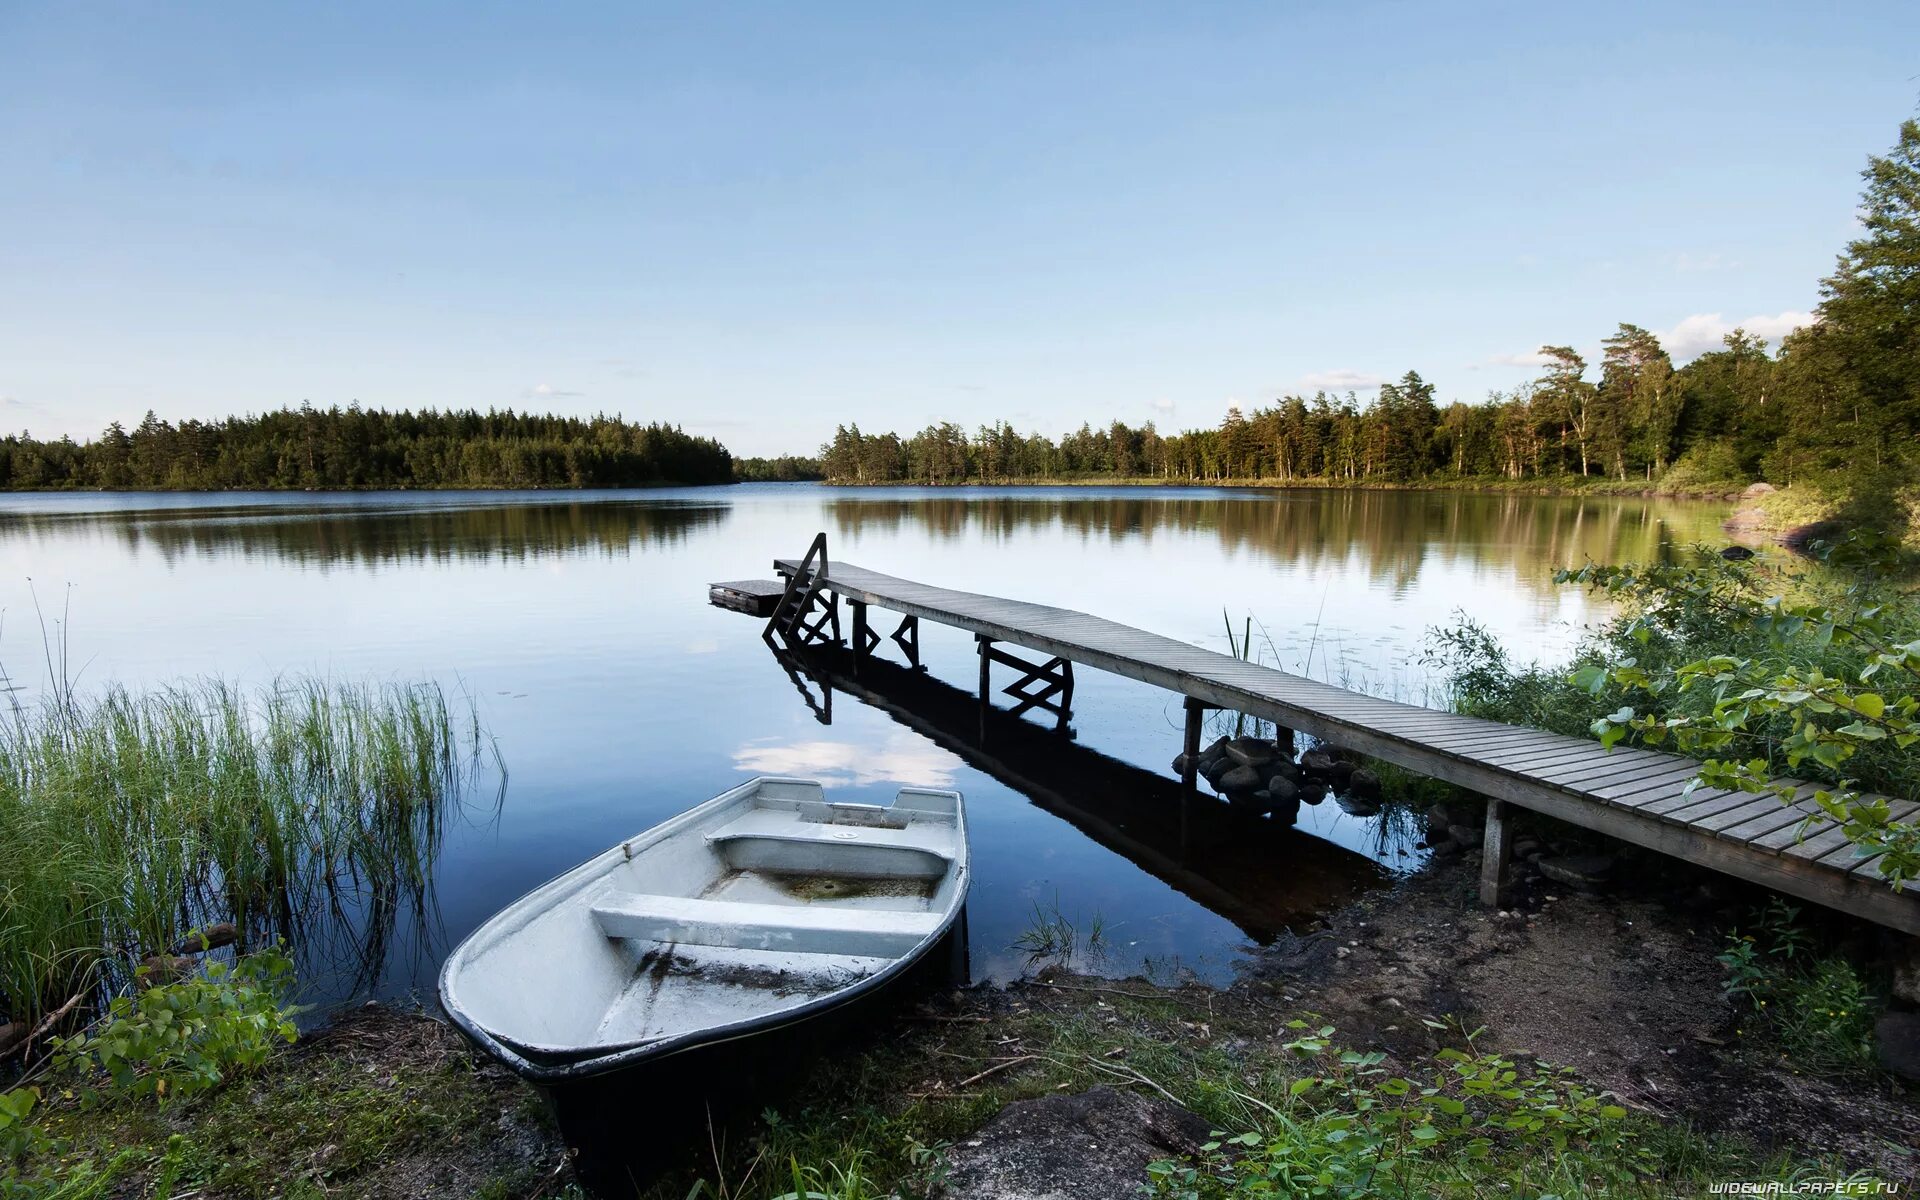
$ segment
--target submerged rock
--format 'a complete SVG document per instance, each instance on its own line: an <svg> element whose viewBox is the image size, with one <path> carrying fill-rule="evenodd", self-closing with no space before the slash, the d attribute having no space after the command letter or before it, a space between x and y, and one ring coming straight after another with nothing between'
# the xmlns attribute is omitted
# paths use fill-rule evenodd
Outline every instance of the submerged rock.
<svg viewBox="0 0 1920 1200"><path fill-rule="evenodd" d="M1297 791L1301 801L1310 805L1317 805L1323 802L1329 794L1329 790L1324 783L1313 780L1302 780L1297 786Z"/></svg>
<svg viewBox="0 0 1920 1200"><path fill-rule="evenodd" d="M1220 736L1200 753L1198 762L1199 770L1204 774L1210 773L1216 766L1226 760L1225 748L1229 739Z"/></svg>
<svg viewBox="0 0 1920 1200"><path fill-rule="evenodd" d="M1278 779L1297 783L1301 778L1301 773L1296 765L1284 758L1277 758L1258 768L1264 777L1270 780Z"/></svg>
<svg viewBox="0 0 1920 1200"><path fill-rule="evenodd" d="M1361 767L1351 769L1346 782L1347 789L1355 796L1369 800L1377 800L1382 794L1382 784L1377 774L1369 768Z"/></svg>
<svg viewBox="0 0 1920 1200"><path fill-rule="evenodd" d="M1260 774L1253 766L1237 765L1221 774L1218 779L1212 781L1219 789L1228 793L1249 793L1260 788L1263 782Z"/></svg>
<svg viewBox="0 0 1920 1200"><path fill-rule="evenodd" d="M1259 767L1273 760L1277 755L1274 745L1267 741L1250 737L1239 737L1228 742L1224 748L1226 755L1238 764Z"/></svg>
<svg viewBox="0 0 1920 1200"><path fill-rule="evenodd" d="M1264 793L1277 805L1297 803L1301 796L1301 790L1292 782L1279 778L1274 778L1267 783Z"/></svg>
<svg viewBox="0 0 1920 1200"><path fill-rule="evenodd" d="M1358 817L1370 817L1379 813L1381 807L1377 802L1351 793L1343 793L1335 796L1335 802L1340 809L1350 815Z"/></svg>
<svg viewBox="0 0 1920 1200"><path fill-rule="evenodd" d="M238 928L233 922L216 922L189 934L173 947L170 953L180 955L199 953L231 945L238 941Z"/></svg>
<svg viewBox="0 0 1920 1200"><path fill-rule="evenodd" d="M153 955L142 959L139 965L145 972L140 981L140 987L176 982L193 973L199 962L194 957L182 955Z"/></svg>
<svg viewBox="0 0 1920 1200"><path fill-rule="evenodd" d="M1012 1103L970 1139L964 1139L953 1149L944 1186L935 1194L952 1200L1108 1200L1140 1194L1148 1163L1159 1159L1192 1157L1210 1137L1210 1123L1184 1108L1099 1086L1079 1095L1055 1095Z"/></svg>

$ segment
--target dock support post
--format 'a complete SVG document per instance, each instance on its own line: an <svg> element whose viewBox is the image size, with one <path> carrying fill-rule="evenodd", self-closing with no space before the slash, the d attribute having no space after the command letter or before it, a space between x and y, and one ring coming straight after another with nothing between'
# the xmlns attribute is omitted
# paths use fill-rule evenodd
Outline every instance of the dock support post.
<svg viewBox="0 0 1920 1200"><path fill-rule="evenodd" d="M1187 697L1184 702L1185 716L1180 801L1180 827L1181 849L1184 856L1188 843L1190 810L1197 793L1198 758L1204 715L1207 705L1194 697Z"/></svg>
<svg viewBox="0 0 1920 1200"><path fill-rule="evenodd" d="M1509 854L1511 840L1505 803L1497 799L1488 799L1483 846L1479 897L1482 905L1497 908L1501 904L1503 880Z"/></svg>
<svg viewBox="0 0 1920 1200"><path fill-rule="evenodd" d="M858 677L861 663L879 643L880 637L870 629L866 602L849 599L848 603L852 611L852 670L854 675Z"/></svg>
<svg viewBox="0 0 1920 1200"><path fill-rule="evenodd" d="M986 740L987 717L991 709L991 659L993 640L983 635L975 634L979 661L978 671L979 721L979 740L983 745Z"/></svg>
<svg viewBox="0 0 1920 1200"><path fill-rule="evenodd" d="M917 671L925 669L920 661L919 644L919 617L909 614L903 616L901 623L892 636L892 640L899 646L906 657L911 668Z"/></svg>

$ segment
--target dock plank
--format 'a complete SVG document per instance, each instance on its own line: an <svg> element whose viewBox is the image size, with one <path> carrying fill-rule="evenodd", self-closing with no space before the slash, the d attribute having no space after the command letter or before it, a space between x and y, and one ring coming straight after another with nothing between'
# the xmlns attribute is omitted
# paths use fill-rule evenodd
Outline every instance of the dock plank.
<svg viewBox="0 0 1920 1200"><path fill-rule="evenodd" d="M1517 727L1365 695L1075 610L932 585L833 561L820 576L821 586L837 595L1174 691L1210 705L1245 713L1347 748L1628 842L1912 933L1920 933L1920 888L1897 892L1886 884L1874 858L1855 857L1843 831L1811 805L1809 784L1792 806L1775 797L1693 786L1700 765L1691 759L1641 747L1604 748L1595 740ZM779 558L774 567L784 577L794 573L799 561ZM1920 805L1896 800L1895 813L1920 816Z"/></svg>

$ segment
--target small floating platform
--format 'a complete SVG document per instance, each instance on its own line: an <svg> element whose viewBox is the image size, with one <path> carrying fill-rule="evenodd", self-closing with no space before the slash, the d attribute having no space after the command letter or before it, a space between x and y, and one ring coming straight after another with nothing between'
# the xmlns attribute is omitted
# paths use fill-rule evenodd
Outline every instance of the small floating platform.
<svg viewBox="0 0 1920 1200"><path fill-rule="evenodd" d="M709 598L712 605L760 617L771 616L785 592L787 584L781 580L748 580L710 583Z"/></svg>

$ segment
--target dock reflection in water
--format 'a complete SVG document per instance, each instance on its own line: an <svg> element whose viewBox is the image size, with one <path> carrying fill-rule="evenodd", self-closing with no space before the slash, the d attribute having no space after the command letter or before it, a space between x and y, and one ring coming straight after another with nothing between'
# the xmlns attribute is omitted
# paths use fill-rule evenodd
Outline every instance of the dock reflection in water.
<svg viewBox="0 0 1920 1200"><path fill-rule="evenodd" d="M1315 922L1368 889L1388 883L1393 873L1371 858L1288 825L1241 811L1205 794L1196 797L1183 823L1179 782L1082 746L1061 733L995 709L982 726L978 698L925 673L873 657L863 659L855 676L851 652L835 646L773 652L821 723L831 723L834 691L869 705L992 777L1239 928L1250 940L1267 945L1283 932ZM975 947L977 976L980 954L994 947Z"/></svg>

